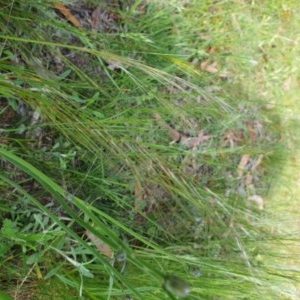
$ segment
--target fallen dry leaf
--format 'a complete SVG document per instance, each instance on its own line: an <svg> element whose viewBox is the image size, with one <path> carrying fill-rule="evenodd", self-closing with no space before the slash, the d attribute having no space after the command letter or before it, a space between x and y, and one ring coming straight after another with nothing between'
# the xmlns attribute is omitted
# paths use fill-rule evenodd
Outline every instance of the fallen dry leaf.
<svg viewBox="0 0 300 300"><path fill-rule="evenodd" d="M144 205L144 196L143 198L144 193L143 189L140 183L141 182L136 181L134 186L135 200L134 210L137 211L143 210L142 209Z"/></svg>
<svg viewBox="0 0 300 300"><path fill-rule="evenodd" d="M168 124L164 121L163 121L161 116L157 113L155 113L151 116L155 119L159 121L160 121L162 127L168 131L168 135L172 138L172 140L171 144L175 143L181 140L181 133L175 129L174 129Z"/></svg>
<svg viewBox="0 0 300 300"><path fill-rule="evenodd" d="M61 14L63 14L69 22L73 24L75 27L80 28L82 27L82 25L72 13L64 4L60 3L54 3L53 5L55 9L59 10Z"/></svg>
<svg viewBox="0 0 300 300"><path fill-rule="evenodd" d="M250 186L253 182L253 176L249 173L247 173L245 179L245 186L248 188L250 188Z"/></svg>
<svg viewBox="0 0 300 300"><path fill-rule="evenodd" d="M248 154L244 154L241 159L239 163L237 173L238 173L238 177L241 178L245 169L246 169L246 166L250 159L250 155Z"/></svg>
<svg viewBox="0 0 300 300"><path fill-rule="evenodd" d="M255 126L254 126L253 122L252 122L249 120L245 121L245 124L249 132L250 138L252 142L254 142L256 138L255 130Z"/></svg>
<svg viewBox="0 0 300 300"><path fill-rule="evenodd" d="M261 163L264 157L263 153L262 155L261 153L258 157L258 158L253 164L251 170L252 172L256 171L256 170Z"/></svg>
<svg viewBox="0 0 300 300"><path fill-rule="evenodd" d="M216 61L211 62L210 60L204 60L200 65L201 70L203 70L209 73L217 73L219 71L218 64Z"/></svg>
<svg viewBox="0 0 300 300"><path fill-rule="evenodd" d="M250 201L254 201L256 203L259 210L263 210L264 208L264 201L262 197L258 195L251 195L253 196L249 196L248 199Z"/></svg>
<svg viewBox="0 0 300 300"><path fill-rule="evenodd" d="M106 244L99 238L93 234L89 231L88 230L85 232L87 236L96 247L99 251L101 253L107 257L110 258L112 257L113 251L110 247L110 246Z"/></svg>
<svg viewBox="0 0 300 300"><path fill-rule="evenodd" d="M225 79L229 77L230 76L230 72L228 71L221 71L220 68L219 63L218 65L217 61L212 61L209 59L205 60L200 64L200 66L201 70L205 71L209 73L214 74L218 73L218 77L222 79Z"/></svg>
<svg viewBox="0 0 300 300"><path fill-rule="evenodd" d="M108 67L107 65L108 69L115 71L113 70L120 70L124 67L123 66L122 62L118 61L117 61L106 59L107 64L108 62Z"/></svg>
<svg viewBox="0 0 300 300"><path fill-rule="evenodd" d="M202 130L198 135L197 137L190 137L182 136L181 139L181 143L187 147L190 148L194 148L198 146L201 142L209 140L211 137L211 135L206 135Z"/></svg>
<svg viewBox="0 0 300 300"><path fill-rule="evenodd" d="M234 148L236 143L240 141L242 137L241 133L237 132L235 132L232 130L227 130L224 135L223 134L221 146L224 147L225 147L229 144L230 147L233 148Z"/></svg>
<svg viewBox="0 0 300 300"><path fill-rule="evenodd" d="M98 7L96 7L92 13L91 17L91 21L90 22L92 26L92 28L97 28L99 23L100 23L100 17L102 13L102 9L99 5Z"/></svg>

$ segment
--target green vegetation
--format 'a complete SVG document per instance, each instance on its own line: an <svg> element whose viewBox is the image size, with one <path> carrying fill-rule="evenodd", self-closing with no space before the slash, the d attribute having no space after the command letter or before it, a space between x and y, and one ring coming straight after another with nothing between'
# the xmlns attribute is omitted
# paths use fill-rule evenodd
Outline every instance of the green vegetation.
<svg viewBox="0 0 300 300"><path fill-rule="evenodd" d="M265 206L268 192L278 179L288 151L282 138L281 119L272 94L266 91L284 77L284 66L281 74L275 71L273 56L280 61L283 38L275 35L277 28L293 19L292 10L297 7L296 1L284 4L249 1L224 1L213 4L209 1L126 1L121 6L117 0L98 6L98 1L68 1L69 15L59 6L47 1L2 1L0 12L1 35L0 62L0 196L0 251L1 255L0 290L18 299L296 299L298 292L290 287L299 279L298 271L276 263L284 254L276 249L294 238L275 228L276 220ZM271 91L279 93L278 87ZM71 17L80 22L81 27Z"/></svg>

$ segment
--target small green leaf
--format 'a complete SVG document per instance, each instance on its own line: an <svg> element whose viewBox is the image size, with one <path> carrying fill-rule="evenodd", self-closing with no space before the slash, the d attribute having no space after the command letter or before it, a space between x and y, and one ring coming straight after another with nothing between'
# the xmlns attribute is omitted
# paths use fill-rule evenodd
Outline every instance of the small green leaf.
<svg viewBox="0 0 300 300"><path fill-rule="evenodd" d="M84 276L90 278L94 278L94 276L91 272L91 271L86 268L81 264L80 266L79 264L78 271Z"/></svg>
<svg viewBox="0 0 300 300"><path fill-rule="evenodd" d="M0 299L3 300L13 300L13 298L6 293L2 291L0 291Z"/></svg>
<svg viewBox="0 0 300 300"><path fill-rule="evenodd" d="M98 111L92 110L92 114L96 117L100 119L103 119L105 117L104 114Z"/></svg>
<svg viewBox="0 0 300 300"><path fill-rule="evenodd" d="M45 275L44 279L46 280L55 275L56 275L56 274L59 270L60 268L61 270L61 265L59 265L57 266L52 269Z"/></svg>
<svg viewBox="0 0 300 300"><path fill-rule="evenodd" d="M18 232L17 225L16 223L11 220L7 219L6 218L3 222L3 225L1 230L4 236L9 237L14 237L17 232Z"/></svg>
<svg viewBox="0 0 300 300"><path fill-rule="evenodd" d="M39 253L35 253L31 255L27 258L26 263L29 264L33 264L38 262L40 258L40 254Z"/></svg>
<svg viewBox="0 0 300 300"><path fill-rule="evenodd" d="M65 71L57 77L60 78L58 79L62 80L69 76L71 72L71 70L69 69Z"/></svg>

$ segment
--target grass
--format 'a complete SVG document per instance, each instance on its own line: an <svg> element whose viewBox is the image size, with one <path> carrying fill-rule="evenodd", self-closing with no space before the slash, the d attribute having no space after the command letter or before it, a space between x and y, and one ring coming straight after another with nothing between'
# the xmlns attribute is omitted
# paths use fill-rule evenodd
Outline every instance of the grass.
<svg viewBox="0 0 300 300"><path fill-rule="evenodd" d="M122 25L117 31L114 27L100 31L74 27L48 3L23 3L15 0L11 5L2 0L1 20L2 34L0 87L1 135L1 235L1 289L16 299L57 299L175 299L184 295L188 299L296 299L297 295L293 282L299 279L298 271L292 270L287 263L280 266L277 261L291 254L276 250L294 239L279 229L266 197L280 181L281 169L289 152L284 148L280 106L273 102L281 95L279 85L290 71L289 67L276 68L277 61L287 67L285 52L278 51L288 38L278 33L283 23L293 27L295 2L291 1L284 6L276 1L262 4L242 2L233 5L229 0L211 5L210 1L191 1L185 6L175 0L168 5L156 1L146 4L139 0L127 8L109 7ZM95 7L91 0L84 10ZM77 10L72 14L84 20Z"/></svg>

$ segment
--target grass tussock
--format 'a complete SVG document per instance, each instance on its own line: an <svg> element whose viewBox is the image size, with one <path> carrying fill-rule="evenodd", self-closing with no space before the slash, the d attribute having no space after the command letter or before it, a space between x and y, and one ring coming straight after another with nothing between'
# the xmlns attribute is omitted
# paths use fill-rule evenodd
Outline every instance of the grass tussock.
<svg viewBox="0 0 300 300"><path fill-rule="evenodd" d="M13 2L2 1L0 13L1 34L0 63L0 143L1 170L0 179L1 247L1 290L18 299L150 299L271 299L295 296L287 283L298 273L272 262L282 257L268 245L279 245L284 237L274 230L272 218L265 212L265 198L271 185L279 175L285 152L281 139L280 120L275 110L271 111L260 93L246 90L243 80L244 64L250 63L251 49L244 57L236 55L233 44L239 39L251 44L251 35L257 28L244 29L256 18L262 23L264 13L258 4L240 4L233 8L225 3L210 5L210 1L179 3L163 3L155 1L113 1L99 5L97 1L70 1L66 4ZM242 18L245 12L250 13L247 20Z"/></svg>

